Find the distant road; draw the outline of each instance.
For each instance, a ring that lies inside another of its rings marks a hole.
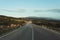
[[[13,32],[12,32],[9,34],[2,37],[0,37],[0,40],[60,40],[60,34],[58,34],[54,32],[41,28],[40,28],[33,24],[28,24],[18,29]]]

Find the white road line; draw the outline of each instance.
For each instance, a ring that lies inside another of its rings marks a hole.
[[[1,38],[5,37],[12,33],[17,31],[17,29],[4,35],[0,37]]]
[[[23,27],[19,28],[15,30],[4,35],[0,37],[1,38],[5,37],[9,35],[14,32],[19,31],[17,30],[22,28]],[[20,31],[22,31],[21,29]]]
[[[32,40],[34,40],[34,35],[33,26],[32,29]]]

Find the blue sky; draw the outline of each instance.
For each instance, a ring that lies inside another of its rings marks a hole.
[[[0,0],[0,8],[60,8],[60,4],[59,6],[60,3],[60,0]]]
[[[52,11],[48,12],[44,12],[43,11],[47,10],[58,9],[60,9],[60,0],[0,0],[0,15],[4,15],[16,17],[22,17],[31,16],[35,16],[46,17],[59,18],[60,16],[59,17],[60,11],[59,13],[57,12],[50,12]],[[42,12],[34,12],[36,10],[43,10]],[[21,13],[21,11],[22,11],[22,12]],[[54,14],[55,14],[55,15],[54,16]]]

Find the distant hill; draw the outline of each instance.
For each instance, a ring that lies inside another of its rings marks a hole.
[[[60,21],[60,19],[56,19],[47,17],[38,17],[32,16],[30,17],[26,17],[26,19],[35,20],[44,20],[55,21]]]

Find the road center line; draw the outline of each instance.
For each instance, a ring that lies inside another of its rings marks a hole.
[[[34,40],[34,35],[33,26],[32,29],[32,40]]]

